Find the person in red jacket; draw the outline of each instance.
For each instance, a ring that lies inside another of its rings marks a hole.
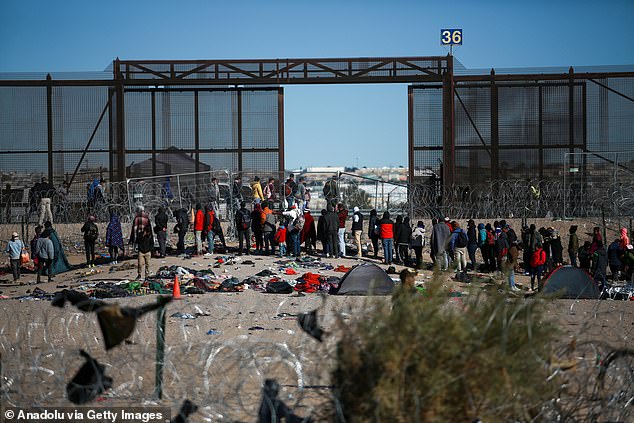
[[[196,246],[196,255],[202,255],[202,233],[204,226],[204,213],[201,204],[197,202],[196,206],[196,210],[194,218],[194,227]]]
[[[377,222],[377,226],[379,227],[379,236],[382,240],[383,247],[384,253],[384,264],[391,264],[393,259],[393,248],[394,226],[394,222],[390,218],[389,212],[385,211],[383,215],[382,219]]]
[[[304,209],[304,216],[305,222],[300,235],[300,244],[305,242],[305,246],[307,253],[311,253],[313,249],[316,249],[317,234],[316,231],[314,219],[311,214],[309,209]]]
[[[541,243],[536,243],[536,249],[532,256],[530,265],[531,269],[531,291],[535,290],[534,289],[534,283],[536,277],[538,285],[537,284],[538,291],[542,291],[542,273],[544,269],[544,265],[546,264],[546,254],[542,247]]]
[[[339,245],[339,257],[345,257],[345,226],[348,215],[348,210],[344,206],[342,202],[337,205],[337,213],[339,221],[338,237]]]
[[[287,231],[284,225],[280,223],[280,225],[274,236],[274,240],[278,243],[279,247],[279,257],[282,257],[286,255],[286,235]]]
[[[215,235],[213,231],[214,222],[215,218],[215,214],[213,206],[206,206],[205,210],[205,214],[203,224],[203,228],[202,237],[207,239],[207,252],[212,255],[214,251],[215,239]]]

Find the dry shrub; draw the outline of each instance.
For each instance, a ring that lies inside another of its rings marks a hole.
[[[337,347],[337,359],[332,379],[336,388],[336,420],[351,422],[469,422],[478,417],[487,422],[498,422],[538,420],[543,404],[553,398],[558,382],[548,381],[548,359],[555,333],[554,326],[540,319],[544,304],[539,300],[516,299],[496,291],[452,299],[437,278],[426,289],[426,296],[400,290],[394,294],[391,304],[383,302],[363,317],[345,328]]]

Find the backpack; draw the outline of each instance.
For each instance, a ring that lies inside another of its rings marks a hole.
[[[293,226],[294,224],[294,229],[298,231],[302,231],[303,228],[305,223],[305,219],[303,215],[299,215],[295,220]]]
[[[535,267],[546,264],[546,254],[544,250],[540,249],[541,250],[536,250],[533,254],[531,258],[531,267],[535,268]]]
[[[93,241],[97,240],[98,236],[98,230],[97,226],[93,223],[91,222],[88,226],[85,232],[85,239],[89,241]]]
[[[490,246],[494,246],[495,244],[495,239],[492,232],[488,231],[486,231],[486,244]]]
[[[285,197],[289,197],[295,194],[296,188],[296,184],[292,181],[288,180],[290,181],[286,181],[284,185]]]
[[[251,216],[249,212],[247,211],[240,211],[240,222],[243,230],[249,229],[251,225]]]
[[[463,248],[467,246],[468,240],[467,236],[464,231],[460,231],[455,241],[454,246],[458,248]]]

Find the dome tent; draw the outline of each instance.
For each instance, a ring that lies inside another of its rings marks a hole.
[[[375,264],[371,263],[364,263],[351,269],[342,277],[337,295],[387,295],[391,294],[394,288],[394,282],[385,271]]]
[[[569,299],[598,299],[600,296],[600,289],[589,274],[583,270],[579,268],[571,266],[560,266],[554,270],[546,279],[544,283],[543,293],[548,294],[559,294],[560,298]]]

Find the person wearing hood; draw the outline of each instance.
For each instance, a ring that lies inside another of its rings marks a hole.
[[[378,221],[379,235],[382,240],[385,262],[383,263],[388,265],[392,264],[393,256],[394,227],[394,222],[390,219],[390,215],[388,211],[385,211],[381,220]]]
[[[330,252],[328,242],[328,235],[326,231],[326,218],[327,210],[322,208],[320,217],[318,218],[317,229],[317,237],[321,243],[324,256],[329,256]]]
[[[416,259],[416,269],[422,269],[423,266],[422,251],[425,245],[425,226],[422,221],[418,221],[416,227],[411,235],[411,246],[415,253]]]
[[[396,246],[397,254],[397,261],[401,261],[403,265],[408,265],[409,261],[409,245],[412,232],[409,222],[409,217],[405,216],[400,224],[395,225],[396,232],[395,237]]]
[[[255,204],[256,203],[260,203],[264,200],[264,196],[259,176],[255,176],[254,180],[250,184],[254,199]]]
[[[561,242],[561,238],[558,231],[553,230],[551,239],[550,244],[551,253],[552,255],[553,269],[563,264],[563,247]]]
[[[213,229],[214,222],[216,218],[215,212],[212,204],[205,206],[205,211],[203,225],[202,238],[207,240],[207,254],[214,254],[215,240],[215,235]],[[157,226],[158,224],[158,215],[157,217]]]
[[[118,264],[119,249],[123,254],[124,248],[124,244],[123,237],[119,215],[114,211],[110,209],[110,218],[106,230],[105,244],[108,248],[110,259],[112,264]]]
[[[41,234],[36,243],[36,248],[35,253],[38,258],[37,276],[36,283],[41,283],[41,276],[44,272],[48,277],[48,282],[51,282],[53,272],[51,268],[52,264],[56,257],[55,254],[55,249],[52,241],[50,238],[51,232],[47,227]]]
[[[51,222],[46,221],[44,225],[45,231],[48,231],[48,237],[53,244],[54,252],[53,259],[51,265],[47,268],[46,272],[52,276],[71,270],[72,268],[65,254],[63,245],[56,231],[52,226]]]
[[[579,240],[576,232],[578,228],[577,225],[571,225],[569,229],[569,235],[568,252],[570,259],[571,266],[577,267],[577,252],[579,248]]]
[[[362,258],[362,249],[361,240],[363,228],[363,214],[360,212],[359,207],[355,206],[353,209],[352,224],[352,228],[351,228],[353,236],[355,240],[355,243],[357,247],[357,258]]]
[[[435,262],[439,267],[441,271],[447,270],[448,264],[448,260],[446,248],[451,232],[443,220],[433,225],[432,230],[430,244],[435,260]]]
[[[13,277],[13,281],[15,282],[19,281],[21,275],[20,272],[20,263],[21,255],[22,251],[25,247],[24,243],[20,240],[17,232],[13,232],[11,238],[8,242],[5,251],[9,256]]]

